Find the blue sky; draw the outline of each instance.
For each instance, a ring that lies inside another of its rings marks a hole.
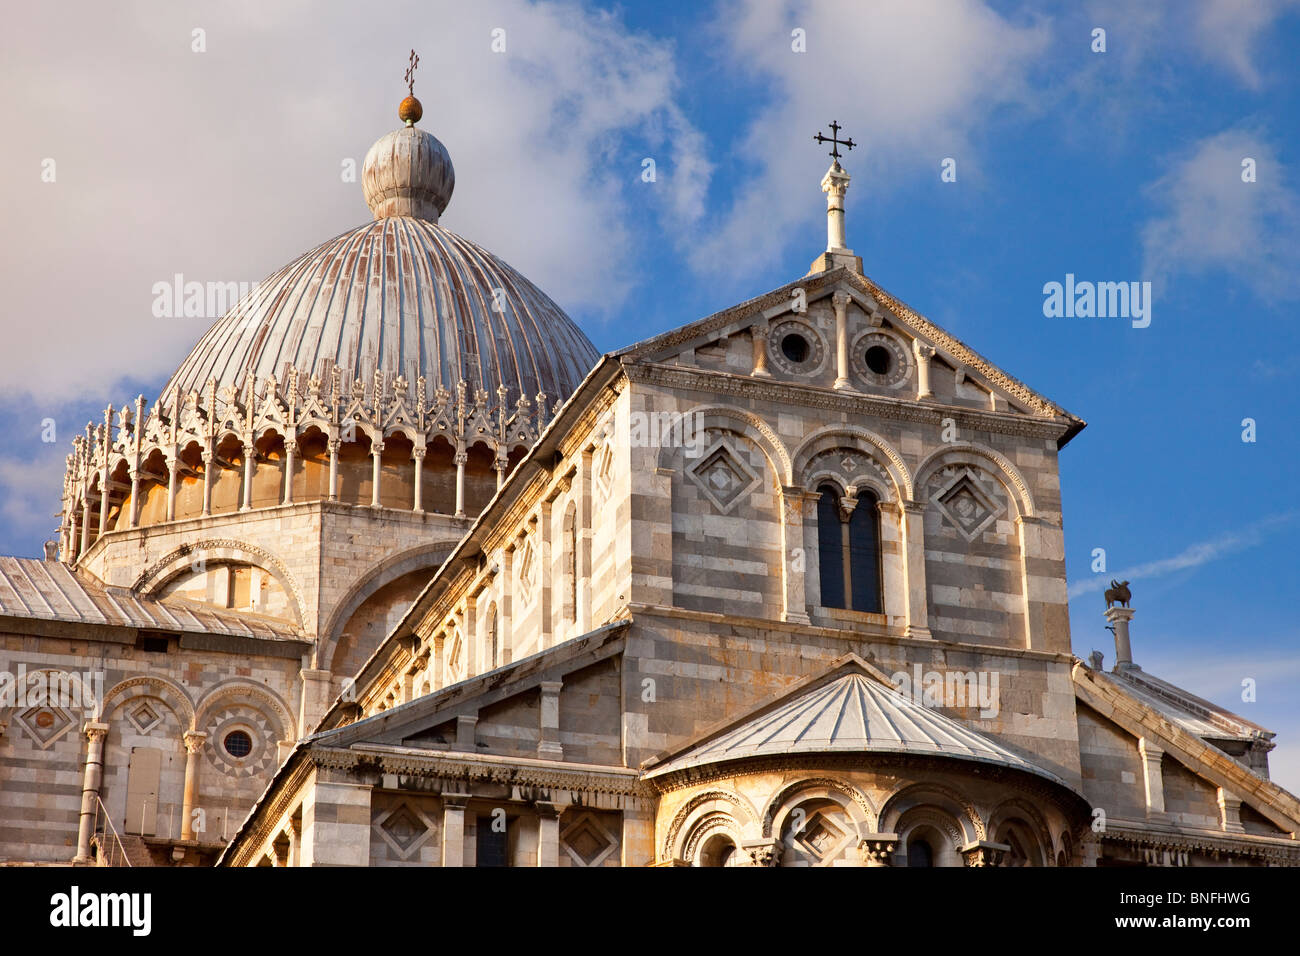
[[[1074,651],[1113,653],[1098,585],[1116,576],[1132,580],[1136,662],[1279,732],[1274,777],[1300,790],[1300,649],[1296,479],[1300,202],[1297,198],[1300,9],[1295,2],[847,3],[532,4],[517,0],[469,13],[429,3],[393,3],[363,14],[351,4],[261,6],[251,3],[86,7],[77,19],[52,10],[23,10],[4,41],[1,188],[11,225],[3,242],[9,347],[0,358],[0,413],[12,424],[0,449],[0,553],[36,556],[54,528],[65,443],[89,419],[143,391],[150,400],[207,324],[149,315],[151,283],[173,276],[258,281],[309,247],[366,219],[357,184],[340,182],[339,166],[392,126],[408,47],[422,51],[417,84],[427,127],[450,148],[458,187],[443,223],[501,254],[549,292],[605,351],[708,314],[801,276],[824,244],[823,151],[810,136],[836,118],[861,146],[849,155],[848,237],[871,278],[1088,423],[1060,457]],[[1152,323],[1043,316],[1043,286],[1070,273],[1082,280],[1153,282]],[[39,181],[45,157],[58,160],[57,183]],[[491,53],[490,30],[506,29],[507,51]],[[44,419],[57,421],[59,442],[40,442]],[[1244,678],[1258,681],[1257,702],[1240,701]],[[940,181],[943,159],[956,159],[957,182]],[[1105,548],[1107,572],[1092,573],[1092,549]],[[641,181],[644,157],[656,160],[656,182]],[[1094,28],[1106,30],[1106,52],[1092,52]],[[1244,158],[1255,159],[1256,181],[1242,182]],[[1244,418],[1255,420],[1256,441],[1242,442]],[[804,30],[806,53],[791,49],[795,29]],[[204,30],[206,50],[193,51],[193,29]]]

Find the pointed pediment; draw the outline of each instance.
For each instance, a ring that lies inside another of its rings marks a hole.
[[[1191,703],[1201,700],[1164,681],[1143,674],[1142,684],[1131,678],[1099,673],[1077,659],[1071,672],[1077,701],[1136,740],[1146,739],[1197,777],[1232,794],[1285,834],[1300,834],[1300,799],[1243,765],[1210,741],[1263,736],[1272,737],[1271,733],[1210,703],[1201,701],[1215,713],[1203,713]],[[1156,693],[1160,684],[1181,696]],[[1239,734],[1227,733],[1234,721]]]
[[[1069,788],[1060,778],[1033,764],[985,736],[899,692],[887,675],[852,653],[828,669],[735,720],[706,732],[681,748],[654,758],[642,766],[645,778],[650,779],[707,765],[757,758],[811,755],[880,754],[938,757],[992,764],[1029,773]]]
[[[731,308],[625,348],[615,354],[625,361],[666,364],[822,387],[875,397],[919,401],[1058,420],[1066,426],[1062,444],[1084,427],[1083,421],[1009,374],[852,268],[813,274]],[[837,301],[846,303],[848,381],[840,377],[837,362]],[[920,394],[918,364],[927,362],[930,392]],[[761,359],[754,343],[763,342]]]

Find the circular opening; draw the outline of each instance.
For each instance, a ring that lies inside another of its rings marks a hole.
[[[875,345],[867,349],[865,355],[865,362],[870,371],[878,375],[886,375],[890,369],[892,357],[888,349],[880,345]]]
[[[808,358],[809,350],[809,344],[803,336],[797,333],[790,333],[783,337],[781,343],[781,349],[786,358],[796,364],[804,362]]]
[[[244,758],[252,751],[252,742],[250,737],[246,732],[237,730],[230,733],[226,736],[223,743],[226,751],[230,756],[237,758]]]

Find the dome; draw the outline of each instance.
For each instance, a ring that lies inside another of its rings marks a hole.
[[[392,379],[401,374],[413,386],[423,375],[432,394],[440,386],[454,392],[462,379],[473,391],[485,388],[495,401],[500,385],[510,390],[510,401],[544,392],[550,403],[569,397],[598,358],[597,350],[555,303],[516,270],[481,247],[426,219],[386,215],[319,245],[261,284],[255,294],[216,323],[181,365],[162,393],[201,391],[211,377],[218,386],[242,388],[250,372],[260,382],[272,376],[285,383],[290,368],[324,379],[337,364],[345,382],[358,379],[368,384],[379,370]]]
[[[376,142],[368,152],[363,165],[362,183],[366,201],[376,217],[410,215],[437,222],[449,202],[455,183],[454,169],[449,154],[441,142],[429,133],[412,125],[391,132]]]
[[[453,393],[463,380],[474,395],[482,388],[495,400],[504,385],[511,401],[544,393],[551,402],[568,398],[599,357],[596,349],[559,307],[524,276],[488,251],[437,224],[454,191],[455,175],[450,156],[440,140],[413,125],[422,110],[412,96],[401,110],[406,125],[380,138],[365,156],[362,189],[375,220],[327,241],[273,275],[210,329],[165,387],[162,394],[198,392],[213,378],[218,386],[243,387],[248,375],[285,382],[291,370],[325,379],[337,365],[343,381],[370,382],[379,371],[391,381],[400,375],[412,386],[423,376],[431,393],[442,387]]]

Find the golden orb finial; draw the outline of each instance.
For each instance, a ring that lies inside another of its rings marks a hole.
[[[399,106],[398,116],[408,126],[412,126],[422,118],[422,106],[419,100],[412,95],[408,95],[408,97],[404,98]]]

